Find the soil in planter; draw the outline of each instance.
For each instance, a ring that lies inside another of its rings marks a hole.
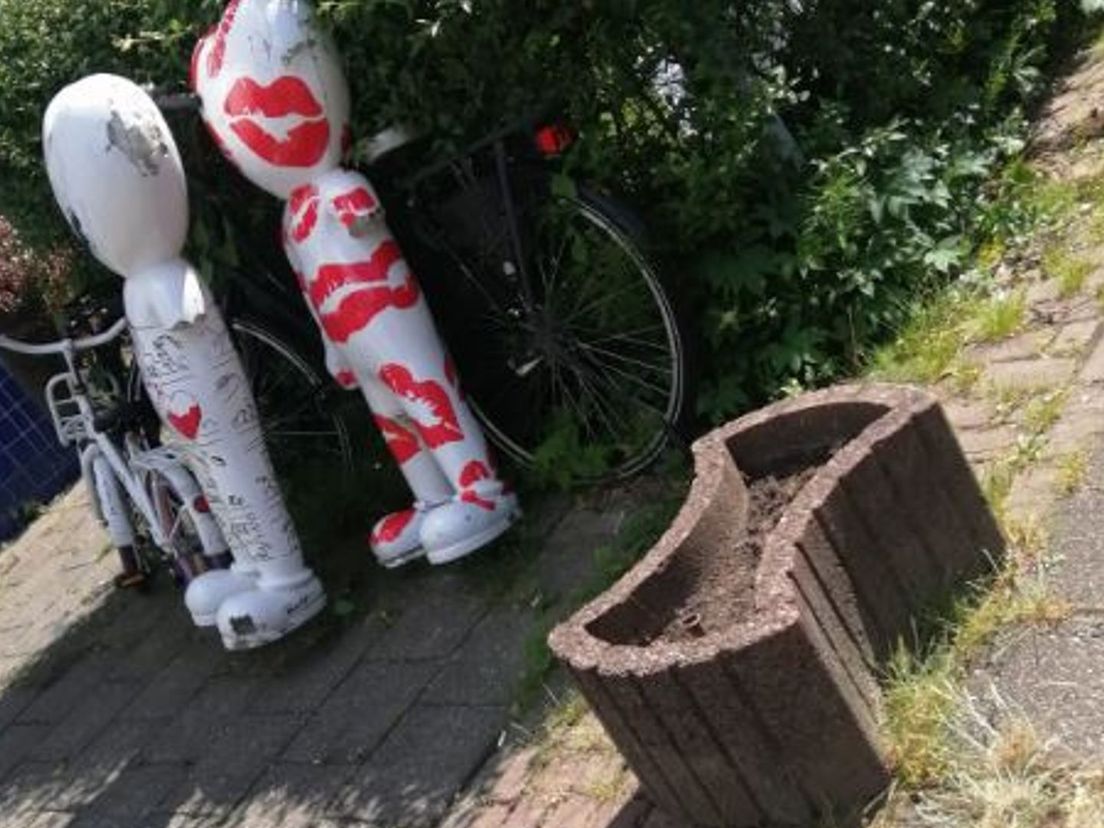
[[[718,552],[701,570],[693,593],[684,604],[675,611],[673,619],[651,639],[674,643],[692,640],[725,630],[746,618],[752,607],[755,574],[767,537],[777,524],[784,510],[819,469],[818,464],[781,477],[768,476],[748,483],[749,500],[747,533],[741,543],[732,548]]]

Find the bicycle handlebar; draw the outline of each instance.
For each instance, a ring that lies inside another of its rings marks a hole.
[[[75,351],[82,351],[98,347],[118,337],[126,327],[127,321],[125,317],[121,317],[105,332],[91,336],[77,339],[68,338],[49,343],[40,344],[23,342],[0,334],[0,348],[31,355],[45,355],[65,352],[71,348]]]

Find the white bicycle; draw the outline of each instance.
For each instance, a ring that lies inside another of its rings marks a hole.
[[[228,547],[198,483],[179,452],[168,446],[151,446],[143,427],[148,414],[122,395],[118,380],[111,372],[96,372],[79,366],[77,355],[105,345],[119,337],[126,329],[126,318],[121,318],[104,332],[81,338],[65,338],[51,343],[31,344],[0,335],[0,348],[31,355],[62,355],[67,371],[54,375],[46,384],[46,399],[58,439],[65,446],[74,446],[79,454],[82,476],[88,488],[96,515],[105,526],[122,562],[123,573],[115,579],[118,586],[144,588],[155,568],[156,560],[148,546],[159,549],[179,583],[185,583],[205,570],[230,566],[231,559]]]

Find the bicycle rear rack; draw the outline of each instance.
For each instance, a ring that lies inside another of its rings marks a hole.
[[[59,442],[64,446],[79,445],[91,438],[85,418],[71,386],[69,374],[59,374],[52,377],[46,385],[46,397],[49,410]]]

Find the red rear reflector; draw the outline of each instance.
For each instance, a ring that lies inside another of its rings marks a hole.
[[[571,130],[561,124],[554,124],[539,128],[536,132],[534,137],[538,152],[547,157],[553,157],[562,154],[575,140],[575,135]]]
[[[201,495],[196,497],[193,502],[193,507],[196,512],[205,514],[209,512],[210,510],[209,504],[205,497]]]

